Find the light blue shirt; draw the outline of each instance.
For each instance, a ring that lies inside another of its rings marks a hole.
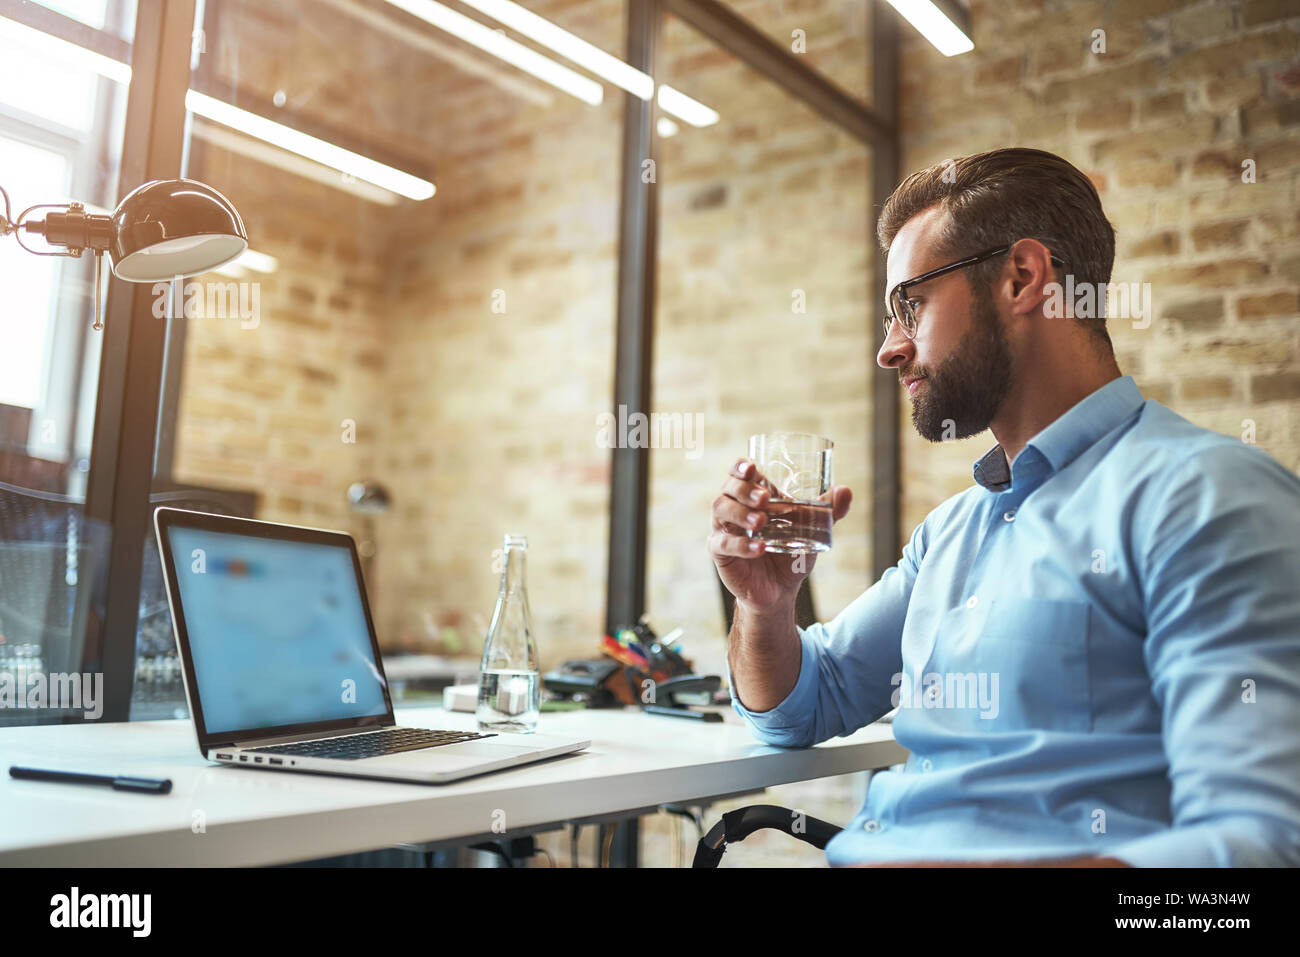
[[[900,561],[831,621],[800,630],[800,675],[789,696],[769,712],[750,712],[732,691],[733,706],[763,743],[801,748],[853,732],[897,707],[893,733],[910,754],[905,766],[874,774],[862,810],[825,849],[831,865],[898,860],[991,860],[1105,854],[1137,866],[1300,866],[1300,478],[1252,445],[1195,426],[1141,393],[1129,376],[1098,389],[1033,438],[1009,469],[999,445],[975,464],[976,485],[937,507],[912,534]]]

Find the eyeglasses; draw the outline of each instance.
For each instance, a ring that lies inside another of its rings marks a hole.
[[[1016,243],[1010,243],[948,264],[898,284],[891,290],[888,298],[889,308],[883,320],[884,337],[888,338],[893,322],[897,318],[908,340],[914,338],[917,326],[915,302],[907,296],[908,288],[957,270],[1008,253]],[[1058,266],[1064,268],[1068,264],[1062,259],[1052,254],[1051,261]]]

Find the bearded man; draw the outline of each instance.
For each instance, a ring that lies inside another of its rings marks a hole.
[[[1257,447],[1194,425],[1142,393],[1118,367],[1100,310],[1059,312],[1059,284],[1104,291],[1114,260],[1114,233],[1090,179],[1059,156],[1028,148],[977,154],[912,174],[890,196],[879,221],[879,240],[888,257],[883,343],[876,361],[908,391],[916,431],[932,442],[991,430],[998,443],[974,464],[974,485],[935,508],[913,533],[898,563],[829,623],[797,627],[794,599],[814,560],[770,553],[747,533],[763,527],[769,495],[752,461],[737,461],[713,506],[709,551],[736,602],[728,654],[733,706],[762,742],[803,748],[874,722],[896,707],[894,737],[911,753],[905,765],[873,775],[861,813],[825,848],[831,865],[925,863],[1151,866],[1299,866],[1300,857],[1300,479]],[[849,488],[832,492],[836,521],[850,509]]]

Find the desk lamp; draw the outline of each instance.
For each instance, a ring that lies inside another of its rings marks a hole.
[[[136,283],[164,281],[209,271],[234,260],[249,246],[245,227],[235,207],[215,189],[195,180],[178,179],[148,181],[125,196],[111,215],[87,213],[82,203],[34,205],[12,219],[8,195],[0,188],[5,210],[0,222],[0,237],[12,233],[21,248],[36,255],[78,258],[88,248],[96,255],[96,330],[103,329],[100,304],[100,267],[104,251],[108,253],[113,274],[123,280]],[[23,233],[42,235],[51,246],[66,247],[66,251],[43,252],[31,248],[20,238]],[[28,219],[30,213],[41,208],[58,209],[39,220]]]
[[[351,484],[348,490],[348,502],[353,511],[363,516],[365,538],[359,545],[358,549],[363,565],[363,574],[368,584],[371,579],[371,569],[377,548],[373,516],[387,511],[390,506],[390,496],[385,487],[374,481],[364,481]]]

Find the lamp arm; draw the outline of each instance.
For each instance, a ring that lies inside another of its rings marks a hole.
[[[88,248],[97,253],[105,251],[109,248],[112,235],[111,217],[97,214],[87,214],[82,203],[75,202],[67,204],[37,204],[23,211],[15,224],[15,238],[24,249],[35,255],[80,257],[81,253]],[[67,252],[45,252],[34,250],[21,241],[19,230],[44,236],[51,245],[67,247]],[[43,220],[28,222],[28,216],[34,211],[41,208],[57,209],[63,211],[48,213]]]
[[[0,185],[0,197],[3,197],[4,207],[4,212],[2,217],[0,217],[0,236],[7,235],[16,228],[10,221],[10,201],[7,192]]]
[[[11,217],[10,197],[1,186],[0,193],[4,203],[4,213],[0,220],[0,236],[12,234],[20,247],[33,255],[79,258],[86,247],[91,248],[96,258],[95,281],[95,314],[94,329],[102,331],[101,274],[103,253],[109,246],[110,217],[96,215],[86,216],[83,204],[37,204],[23,211],[15,221]],[[43,252],[31,248],[22,241],[21,234],[23,230],[45,236],[48,242],[69,245],[68,251]],[[27,222],[28,215],[38,208],[59,208],[67,211],[59,214],[49,214],[44,221]],[[48,221],[55,218],[53,225]]]
[[[17,243],[26,251],[34,255],[79,258],[82,252],[88,248],[98,253],[108,250],[112,236],[112,222],[109,216],[86,213],[84,205],[77,202],[57,204],[39,204],[28,207],[13,220],[9,195],[0,187],[4,202],[4,214],[0,222],[0,236],[13,234]],[[22,241],[23,231],[44,236],[51,245],[66,247],[66,251],[41,251],[32,248]],[[57,209],[61,212],[47,214],[43,220],[29,221],[29,215],[40,208]]]

